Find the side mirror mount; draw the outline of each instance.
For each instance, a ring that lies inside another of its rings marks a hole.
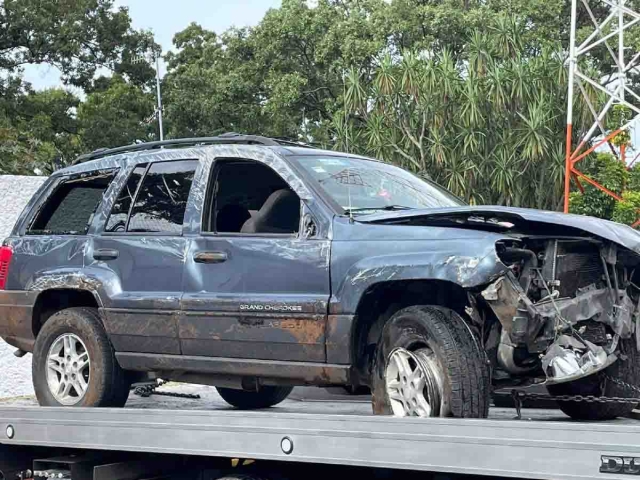
[[[317,225],[311,214],[307,213],[303,216],[303,223],[302,221],[303,228],[302,233],[302,238],[307,239],[313,238],[317,236],[318,232]]]

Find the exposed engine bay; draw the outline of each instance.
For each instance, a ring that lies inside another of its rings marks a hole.
[[[502,241],[497,246],[498,256],[510,270],[481,291],[478,300],[488,305],[495,318],[493,322],[486,322],[485,347],[494,365],[494,380],[510,383],[543,381],[548,385],[573,381],[603,370],[618,360],[618,341],[635,336],[636,344],[640,349],[640,318],[639,314],[640,289],[634,281],[639,258],[636,254],[609,241],[582,237],[542,237],[528,236],[519,241]]]

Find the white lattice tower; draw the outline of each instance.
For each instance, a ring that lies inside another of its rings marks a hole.
[[[569,203],[570,182],[573,177],[581,189],[580,179],[607,193],[620,201],[620,196],[602,186],[575,168],[576,163],[605,143],[609,143],[612,150],[611,139],[630,126],[633,119],[608,134],[605,128],[606,119],[615,104],[623,105],[640,115],[640,109],[627,100],[633,98],[640,103],[640,97],[629,88],[627,80],[629,73],[637,67],[640,59],[640,53],[633,51],[629,52],[630,46],[625,44],[625,31],[640,22],[640,14],[627,6],[629,0],[572,0],[571,11],[571,26],[568,64],[569,72],[566,149],[564,211],[568,213]],[[604,85],[601,78],[592,78],[579,68],[579,60],[598,45],[604,45],[611,57],[616,73],[615,82]],[[574,150],[572,141],[573,135],[573,114],[575,97],[579,92],[593,116],[593,123],[579,140]],[[577,12],[583,8],[588,15],[594,27],[593,32],[580,44],[576,45]],[[601,109],[597,109],[589,97],[585,88],[586,83],[605,94],[606,102]],[[592,6],[607,7],[607,18],[598,18]],[[591,141],[601,135],[602,139],[590,146]],[[624,145],[620,153],[624,158]],[[589,147],[580,153],[585,146]]]

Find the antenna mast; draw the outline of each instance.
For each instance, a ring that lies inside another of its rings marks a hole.
[[[161,79],[160,68],[161,50],[158,48],[154,48],[150,53],[148,52],[142,55],[135,56],[132,60],[133,63],[137,63],[148,62],[155,65],[156,81],[156,108],[154,114],[158,118],[159,141],[164,141],[163,118],[162,96],[161,91]]]

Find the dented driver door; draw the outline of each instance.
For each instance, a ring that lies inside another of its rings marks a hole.
[[[184,287],[179,331],[182,355],[301,362],[326,362],[325,335],[330,286],[329,263],[330,243],[326,235],[320,235],[318,229],[304,229],[305,221],[309,223],[312,214],[303,201],[299,201],[297,233],[287,234],[251,232],[222,232],[204,222],[199,232],[192,238],[185,264]],[[254,162],[246,162],[241,165],[227,165],[227,173],[220,175],[226,179],[234,178],[235,172],[242,175],[242,182],[226,190],[215,183],[221,181],[215,170],[211,174],[209,193],[204,198],[211,202],[214,210],[235,201],[239,188],[246,188],[248,198],[269,182],[274,182],[271,190],[283,189],[286,185],[277,186],[278,178],[267,178],[273,173]],[[254,187],[247,175],[253,170],[260,173]],[[212,195],[221,196],[217,204]],[[242,205],[251,203],[250,199],[241,201]],[[261,215],[254,210],[253,215]]]

